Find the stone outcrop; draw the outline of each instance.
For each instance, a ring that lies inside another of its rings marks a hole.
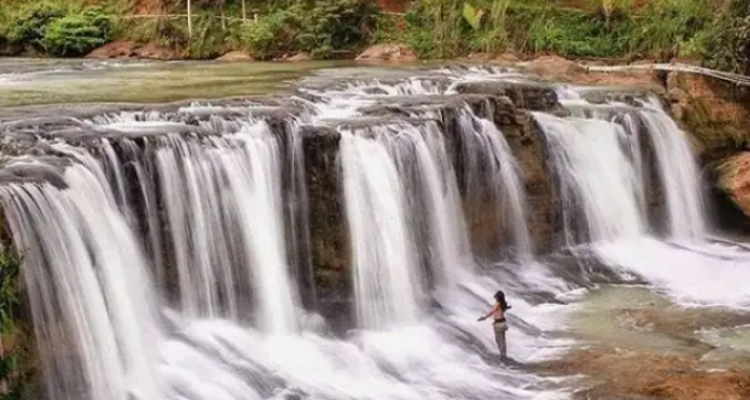
[[[585,71],[578,63],[558,56],[542,56],[528,63],[525,67],[529,72],[551,80],[568,79],[573,76],[584,73]]]
[[[676,72],[670,72],[667,79],[668,98],[672,105],[672,111],[676,118],[682,122],[695,141],[699,156],[703,162],[707,164],[733,154],[749,144],[748,126],[750,126],[750,112],[746,96],[742,91],[725,82],[696,74]]]
[[[153,44],[143,44],[126,41],[116,41],[105,45],[89,53],[85,58],[96,58],[100,59],[123,58],[150,59],[165,60],[176,60],[184,58],[179,52]]]
[[[746,236],[750,233],[750,189],[746,187],[750,179],[750,170],[747,163],[749,158],[746,150],[750,144],[750,135],[747,130],[750,125],[750,92],[745,88],[705,76],[680,72],[670,72],[666,79],[667,97],[675,117],[684,127],[690,136],[702,164],[712,198],[714,217],[722,230]]]
[[[217,58],[218,61],[236,62],[239,61],[254,61],[253,57],[249,53],[242,51],[231,51]]]
[[[393,44],[377,44],[367,49],[356,58],[357,61],[378,61],[403,62],[408,63],[417,61],[417,57],[414,52],[409,46],[404,44],[395,43]]]

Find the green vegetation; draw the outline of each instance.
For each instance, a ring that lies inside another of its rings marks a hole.
[[[2,337],[0,352],[0,381],[3,385],[3,389],[0,393],[0,400],[15,400],[21,398],[27,382],[27,377],[23,371],[22,365],[25,350],[11,339],[11,345],[6,344],[6,339],[19,336],[19,328],[15,325],[19,318],[18,313],[20,302],[20,283],[19,279],[21,262],[19,257],[13,252],[3,249],[0,252],[0,333]]]
[[[116,39],[155,44],[190,58],[212,58],[231,50],[245,50],[257,59],[270,60],[306,51],[315,59],[346,57],[370,44],[382,42],[402,42],[408,44],[424,59],[445,59],[476,52],[495,53],[506,51],[526,54],[553,53],[572,58],[605,58],[670,60],[675,57],[688,57],[701,60],[708,66],[745,73],[750,68],[750,0],[652,0],[647,2],[630,0],[414,0],[405,15],[382,13],[372,0],[192,0],[192,36],[185,20],[186,0],[45,0],[41,2],[4,0],[0,6],[0,53],[15,54],[26,52],[59,56],[80,56],[103,44]],[[152,4],[149,13],[159,16],[132,17],[145,4]],[[90,6],[99,3],[103,8]]]
[[[320,59],[331,58],[335,52],[356,49],[365,42],[370,29],[375,26],[375,22],[378,11],[374,2],[365,0],[338,0],[332,1],[319,0],[313,1],[294,1],[287,7],[281,7],[272,10],[256,24],[245,24],[242,28],[240,45],[259,59],[270,59],[299,51],[308,52],[313,58]]]
[[[34,2],[11,9],[5,9],[0,14],[0,21],[3,27],[0,31],[0,43],[4,43],[10,54],[28,51],[58,56],[82,56],[113,39],[113,24],[105,10],[97,7],[81,8],[69,3],[57,2]]]

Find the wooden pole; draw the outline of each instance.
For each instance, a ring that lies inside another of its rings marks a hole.
[[[187,0],[187,15],[188,35],[189,39],[192,38],[192,23],[191,4],[191,0]]]
[[[242,0],[242,16],[243,22],[246,22],[247,17],[246,12],[246,0]]]

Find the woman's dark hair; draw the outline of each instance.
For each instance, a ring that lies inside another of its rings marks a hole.
[[[511,306],[507,304],[504,293],[501,289],[495,293],[494,297],[495,299],[503,310],[503,311],[507,310],[511,308]]]

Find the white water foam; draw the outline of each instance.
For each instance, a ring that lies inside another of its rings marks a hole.
[[[599,245],[595,249],[602,259],[614,268],[637,273],[648,281],[669,294],[677,301],[690,306],[723,306],[750,309],[750,289],[743,278],[750,272],[750,252],[743,248],[714,243],[694,243],[666,242],[656,239],[643,237],[635,240],[620,241]]]

